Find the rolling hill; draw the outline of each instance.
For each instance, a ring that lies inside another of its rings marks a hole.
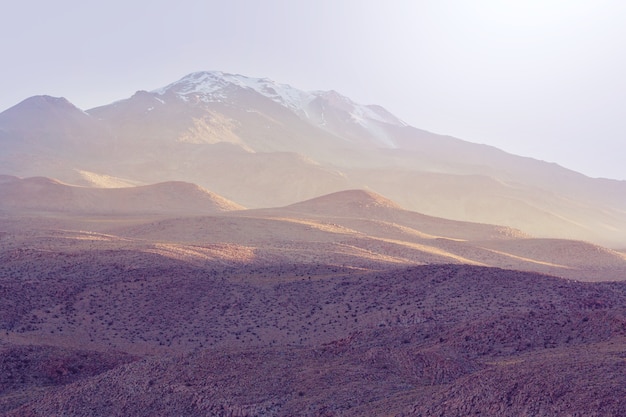
[[[356,190],[341,191],[282,207],[261,209],[246,209],[211,192],[189,183],[173,182],[144,186],[117,188],[100,188],[72,186],[47,178],[20,179],[6,176],[0,182],[0,191],[5,197],[0,204],[0,213],[4,213],[4,231],[17,235],[31,229],[36,234],[42,231],[66,230],[87,231],[105,234],[136,250],[148,250],[178,259],[214,259],[217,247],[226,247],[225,258],[231,259],[227,252],[241,253],[244,259],[267,265],[276,263],[311,264],[321,263],[370,269],[427,264],[470,264],[538,272],[585,281],[623,280],[626,276],[626,256],[622,253],[583,241],[539,238],[509,227],[444,219],[407,210],[389,199],[370,191]]]
[[[5,175],[0,183],[0,210],[23,213],[31,211],[69,213],[78,214],[122,215],[135,214],[206,214],[232,210],[239,210],[243,207],[220,196],[193,184],[180,182],[170,182],[144,186],[117,188],[100,188],[73,186],[50,178],[38,177],[22,179]]]

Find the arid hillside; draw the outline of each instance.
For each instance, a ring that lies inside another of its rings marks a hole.
[[[3,230],[12,236],[8,241],[37,246],[43,242],[58,245],[58,230],[91,231],[106,235],[107,239],[140,250],[168,252],[168,257],[203,260],[204,250],[212,245],[228,245],[258,263],[331,264],[344,267],[373,268],[407,265],[458,263],[531,271],[585,281],[622,280],[626,278],[626,257],[623,253],[586,242],[561,239],[536,238],[519,230],[508,227],[443,219],[406,210],[387,198],[370,191],[350,190],[334,193],[280,208],[245,210],[239,205],[192,184],[173,182],[146,186],[119,188],[97,188],[70,186],[51,179],[4,177],[0,187],[6,198],[0,202],[0,216],[4,212]]]
[[[622,253],[585,242],[560,239],[535,238],[518,230],[507,227],[456,221],[429,216],[406,210],[380,195],[364,190],[349,190],[335,193],[281,208],[236,211],[213,216],[159,220],[134,226],[109,229],[110,233],[128,238],[190,245],[201,245],[205,243],[225,243],[253,248],[257,261],[292,263],[331,263],[344,266],[369,268],[373,265],[404,265],[454,263],[490,266],[537,272],[586,281],[609,280],[622,280],[626,278],[626,256]]]
[[[342,191],[284,207],[247,210],[193,184],[175,183],[113,189],[74,187],[44,178],[22,180],[3,176],[0,185],[6,192],[0,217],[0,412],[8,416],[109,416],[113,415],[258,416],[462,416],[466,415],[621,416],[625,413],[626,337],[626,255],[582,241],[536,238],[510,227],[447,220],[409,211],[381,195],[361,190]]]
[[[173,259],[159,253],[125,249],[92,250],[81,254],[67,247],[61,251],[14,250],[2,254],[2,345],[6,375],[0,405],[8,416],[89,415],[251,415],[287,416],[292,415],[464,415],[468,413],[554,415],[621,415],[626,406],[622,390],[626,350],[626,287],[624,283],[583,283],[530,273],[463,265],[435,265],[367,270],[324,265],[273,264],[256,266],[251,262],[217,260],[200,263]]]
[[[4,175],[0,181],[0,210],[11,212],[56,212],[76,214],[120,215],[127,214],[204,214],[243,209],[241,206],[194,184],[179,182],[169,182],[143,186],[115,188],[106,188],[84,187],[69,185],[50,178],[36,177],[23,179]]]

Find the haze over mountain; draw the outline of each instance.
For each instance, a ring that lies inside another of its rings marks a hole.
[[[509,226],[446,219],[410,210],[371,189],[346,189],[281,206],[248,209],[194,183],[173,181],[137,186],[146,179],[126,174],[138,169],[128,157],[140,158],[148,143],[116,141],[116,133],[107,127],[111,146],[103,146],[96,140],[93,160],[120,161],[116,171],[78,168],[60,152],[49,158],[40,151],[42,165],[92,186],[70,184],[44,177],[0,176],[0,413],[9,416],[76,415],[303,416],[546,415],[622,415],[626,408],[623,394],[626,323],[626,254],[583,241],[537,237]],[[335,177],[302,176],[313,185],[332,177],[352,181],[335,163],[317,161],[292,152],[258,152],[244,143],[190,144],[191,150],[216,149],[225,174],[243,171],[226,155],[247,155],[255,168],[263,168],[254,179],[268,182],[258,195],[270,201],[296,194],[288,188],[281,197],[270,186],[280,171],[282,184],[291,184],[289,161],[304,174],[329,173]],[[180,145],[175,142],[165,152],[157,146],[147,160],[167,162],[167,153],[176,156]],[[373,161],[383,145],[362,143],[353,146]],[[320,129],[328,140],[349,141]],[[97,124],[105,121],[80,113]],[[64,136],[51,137],[59,147]],[[164,174],[156,169],[145,178]],[[239,191],[252,187],[244,180]]]
[[[301,1],[55,2],[37,0],[4,4],[0,40],[3,62],[0,103],[0,416],[373,417],[625,417],[626,412],[626,182],[589,178],[584,175],[626,180],[623,102],[625,94],[626,2],[502,1],[381,2],[372,0]]]
[[[407,125],[379,106],[360,105],[336,92],[306,92],[269,80],[216,72],[196,72],[153,92],[140,91],[129,98],[84,112],[64,100],[44,96],[30,98],[0,114],[1,173],[23,177],[46,176],[76,185],[121,186],[173,181],[190,181],[247,207],[270,207],[290,204],[308,198],[352,188],[365,188],[382,194],[409,209],[436,216],[511,226],[537,236],[583,239],[614,247],[626,247],[626,182],[592,179],[553,164],[511,155],[497,149],[423,131]]]

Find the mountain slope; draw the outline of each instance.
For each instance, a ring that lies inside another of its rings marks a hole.
[[[98,161],[108,157],[107,147],[111,137],[106,126],[76,107],[64,98],[45,96],[35,96],[25,100],[0,114],[0,172],[20,176],[33,176],[40,175],[58,178],[73,177],[73,170],[78,167],[98,166]]]
[[[82,112],[64,100],[43,97],[33,98],[0,114],[1,173],[20,176],[49,176],[74,184],[149,184],[168,181],[193,182],[249,207],[276,207],[346,189],[368,189],[389,197],[406,208],[430,215],[466,221],[500,224],[520,229],[539,237],[557,237],[588,240],[613,247],[626,247],[626,182],[589,178],[556,165],[509,154],[494,148],[424,131],[407,125],[381,107],[360,105],[334,91],[304,91],[268,80],[218,72],[196,72],[155,91],[139,91],[130,98]]]

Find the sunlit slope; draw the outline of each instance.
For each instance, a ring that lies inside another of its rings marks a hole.
[[[500,226],[446,220],[405,210],[382,196],[361,189],[336,193],[282,208],[237,211],[216,216],[164,219],[129,227],[115,229],[110,232],[134,239],[190,245],[225,244],[254,249],[256,260],[265,262],[326,263],[363,268],[377,268],[406,264],[456,263],[492,266],[533,271],[584,280],[620,280],[625,278],[626,258],[620,253],[580,241],[534,238],[518,230]]]
[[[6,176],[4,181],[0,182],[0,209],[11,212],[22,213],[30,211],[94,214],[107,215],[141,213],[145,214],[186,213],[211,213],[242,209],[243,207],[218,195],[193,184],[181,182],[170,182],[144,186],[117,188],[102,188],[82,187],[65,184],[56,180],[40,177],[22,179]]]

